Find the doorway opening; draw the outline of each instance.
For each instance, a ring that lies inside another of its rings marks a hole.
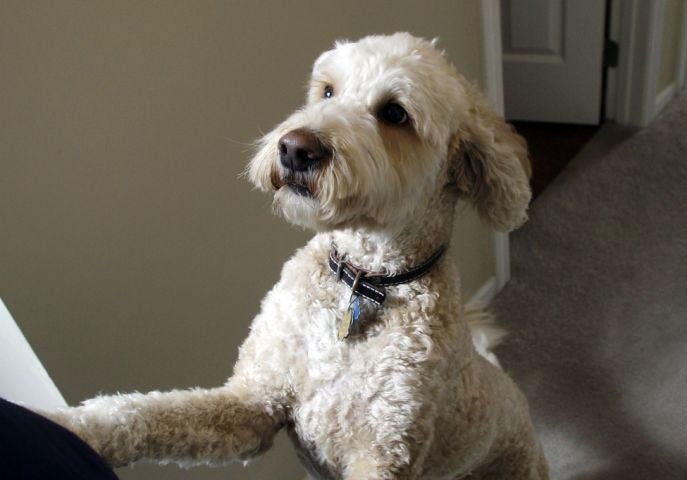
[[[573,157],[575,157],[600,129],[601,125],[589,125],[518,121],[511,121],[517,132],[527,140],[529,150],[532,173],[530,180],[533,202],[565,167]]]
[[[610,12],[610,2],[587,0],[568,2],[561,0],[501,0],[502,12],[504,90],[505,116],[526,140],[529,146],[532,171],[531,186],[535,200],[571,160],[598,131],[604,119],[603,99],[606,82],[605,52],[608,36]]]

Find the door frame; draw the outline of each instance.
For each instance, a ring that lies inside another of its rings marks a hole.
[[[657,92],[661,47],[661,34],[665,17],[666,2],[662,0],[648,2],[641,0],[609,0],[611,5],[609,38],[618,44],[620,53],[617,69],[609,69],[607,90],[605,99],[607,118],[615,120],[619,124],[646,127],[653,119],[678,92],[685,82],[685,71],[687,63],[687,5],[683,0],[682,15],[682,25],[675,76],[675,81],[661,91]]]
[[[504,115],[504,100],[501,27],[501,12],[499,0],[482,0],[481,5],[483,41],[484,75],[485,82],[484,89],[493,106],[500,115]],[[493,231],[491,240],[494,259],[494,282],[488,282],[485,286],[485,292],[481,295],[483,300],[488,300],[504,287],[510,278],[510,251],[509,234],[505,232],[499,232]]]
[[[604,104],[607,119],[611,119],[622,125],[647,126],[684,85],[687,75],[687,1],[683,0],[682,15],[682,24],[675,81],[661,92],[657,92],[660,57],[662,23],[665,15],[666,3],[662,0],[648,2],[644,0],[606,0],[610,3],[609,38],[618,43],[620,52],[617,68],[607,68],[607,82],[605,95],[601,100]],[[499,114],[504,114],[504,100],[500,0],[481,0],[485,92]],[[493,231],[492,236],[492,247],[494,255],[495,278],[484,285],[475,296],[488,301],[510,280],[510,255],[509,234]]]

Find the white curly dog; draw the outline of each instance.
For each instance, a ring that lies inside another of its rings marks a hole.
[[[455,206],[459,198],[469,199],[492,226],[509,230],[525,222],[529,198],[527,146],[431,43],[402,32],[390,36],[371,36],[353,43],[341,41],[315,61],[306,104],[264,137],[248,168],[249,179],[260,189],[274,192],[274,208],[291,223],[313,229],[317,234],[285,264],[278,284],[268,293],[242,347],[234,373],[224,386],[208,389],[101,396],[74,407],[46,414],[83,438],[113,465],[120,466],[143,460],[194,465],[247,461],[269,448],[276,433],[285,426],[312,479],[548,479],[546,463],[532,426],[525,397],[488,352],[493,339],[479,309],[463,307],[458,274],[443,253],[450,240]]]

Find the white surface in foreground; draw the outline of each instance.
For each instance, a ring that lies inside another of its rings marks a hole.
[[[18,403],[33,407],[49,409],[68,405],[30,346],[0,298],[0,397]]]

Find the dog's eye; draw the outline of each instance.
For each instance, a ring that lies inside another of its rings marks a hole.
[[[323,97],[326,98],[330,98],[334,95],[334,91],[332,87],[328,85],[324,87]]]
[[[406,111],[399,104],[392,102],[385,104],[380,110],[378,114],[381,119],[391,124],[400,126],[405,125],[408,121],[409,117]]]

